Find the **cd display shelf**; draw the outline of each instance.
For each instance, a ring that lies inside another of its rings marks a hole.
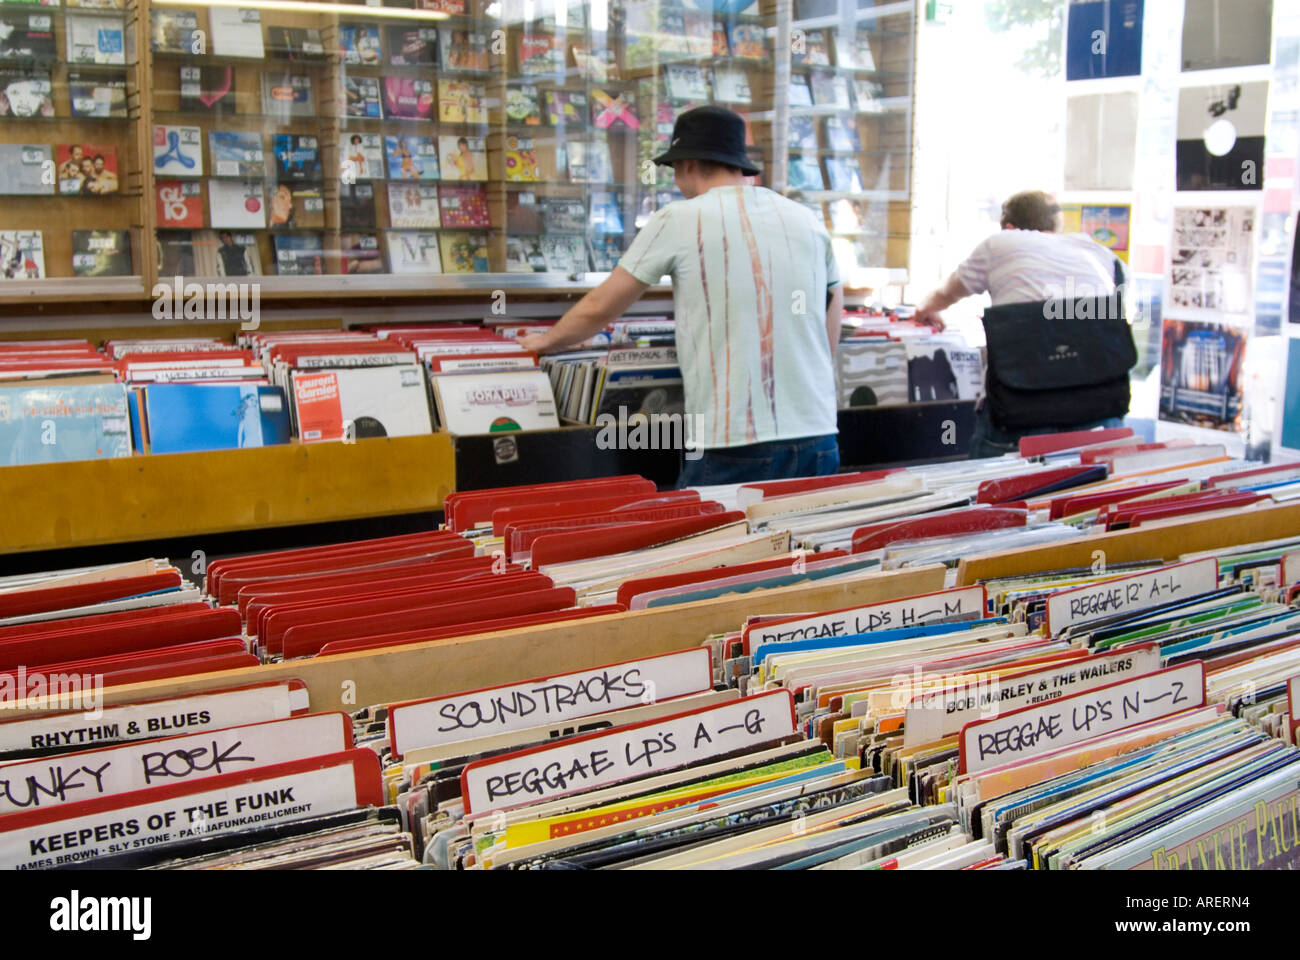
[[[388,517],[409,517],[437,512],[451,491],[638,473],[669,489],[675,484],[683,459],[678,450],[600,449],[596,427],[572,426],[556,430],[465,436],[447,434],[267,447],[0,467],[0,504],[5,505],[5,522],[0,525],[0,556],[246,532]],[[958,425],[951,435],[969,437],[974,414],[971,402],[937,402],[893,407],[857,408],[840,412],[841,445],[844,468],[943,459],[964,455],[966,450],[942,444],[948,422]]]
[[[124,685],[105,690],[104,703],[164,698],[258,682],[298,678],[306,684],[312,711],[355,708],[356,703],[378,704],[503,684],[581,668],[599,659],[613,662],[676,650],[702,641],[708,634],[733,630],[749,616],[862,605],[944,589],[946,570],[939,564],[883,572],[851,583],[796,585],[686,603],[675,606],[604,615],[578,621],[493,632],[335,656],[300,659],[185,678]],[[983,577],[1092,566],[1096,550],[1105,550],[1108,562],[1175,559],[1184,553],[1262,541],[1300,532],[1300,505],[1290,504],[1236,514],[1230,524],[1221,517],[1187,519],[1008,553],[968,558],[958,568],[957,585],[969,584]],[[33,714],[42,707],[38,700],[14,705],[16,716]]]
[[[905,0],[860,8],[854,0],[817,0],[811,17],[802,0],[715,0],[411,0],[399,5],[248,0],[247,9],[217,0],[113,0],[10,3],[0,4],[4,18],[49,18],[49,36],[21,48],[0,42],[0,148],[43,147],[58,170],[72,147],[106,147],[117,189],[9,186],[0,205],[0,232],[40,231],[43,263],[0,281],[0,315],[37,330],[44,305],[83,305],[88,313],[149,311],[156,283],[173,280],[256,283],[263,303],[443,303],[504,289],[524,299],[574,298],[601,281],[651,212],[674,197],[670,173],[647,162],[667,145],[675,115],[700,103],[725,103],[749,120],[749,152],[763,167],[762,183],[810,205],[859,269],[841,270],[849,288],[867,289],[871,270],[908,268],[915,3]],[[438,150],[439,176],[408,175],[397,140]],[[431,219],[395,219],[393,192],[424,186]],[[98,21],[111,26],[109,53],[86,54],[78,38]],[[795,158],[826,170],[820,188],[790,176]],[[394,248],[425,229],[424,247],[395,267]],[[426,53],[405,54],[402,38],[429,33]],[[280,164],[302,146],[310,154],[305,170]],[[455,191],[482,188],[470,217]],[[791,78],[810,91],[808,104],[790,102]],[[533,175],[519,177],[519,157],[536,155]],[[429,245],[440,247],[440,267],[425,269]],[[253,141],[243,161],[228,152]]]

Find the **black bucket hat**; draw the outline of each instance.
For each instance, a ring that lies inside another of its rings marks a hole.
[[[701,159],[737,167],[747,176],[755,176],[760,172],[745,150],[745,121],[737,114],[721,106],[707,105],[684,112],[676,119],[669,149],[653,159],[656,164],[669,165],[681,159]]]

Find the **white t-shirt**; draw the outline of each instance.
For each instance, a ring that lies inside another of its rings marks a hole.
[[[667,274],[673,280],[677,351],[683,377],[688,430],[692,443],[708,449],[837,433],[835,380],[826,330],[826,291],[840,282],[825,225],[806,208],[763,187],[716,187],[693,199],[674,202],[656,212],[637,235],[619,265],[643,283],[654,284]]]
[[[990,293],[993,305],[1108,295],[1114,292],[1114,267],[1117,258],[1112,252],[1083,233],[1066,234],[1015,229],[1002,231],[987,238],[956,268],[955,275],[971,294]]]

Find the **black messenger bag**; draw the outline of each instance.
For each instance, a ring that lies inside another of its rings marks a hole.
[[[1115,268],[1116,293],[1109,296],[1008,304],[987,308],[983,317],[987,343],[986,401],[993,426],[1008,432],[1043,427],[1068,427],[1126,415],[1130,404],[1129,372],[1137,361],[1137,352],[1124,314],[1121,290],[1122,276],[1118,261]]]

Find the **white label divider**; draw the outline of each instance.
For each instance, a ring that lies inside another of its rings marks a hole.
[[[1152,643],[1071,661],[1047,669],[941,689],[914,697],[905,709],[904,748],[931,743],[960,732],[967,723],[1040,703],[1057,700],[1113,682],[1119,677],[1144,675],[1161,669],[1162,661],[1158,645]]]
[[[1183,598],[1213,591],[1218,587],[1218,558],[1208,557],[1115,578],[1055,593],[1047,600],[1047,620],[1049,633],[1054,636],[1068,627],[1119,614],[1139,611]]]
[[[593,667],[585,670],[393,705],[388,712],[390,740],[395,757],[418,748],[468,741],[512,731],[663,701],[712,689],[712,655],[709,647],[696,647],[661,655]]]
[[[794,699],[788,690],[775,690],[716,706],[586,735],[468,764],[462,772],[462,798],[467,812],[475,814],[540,802],[571,792],[590,789],[665,771],[795,734]]]
[[[959,741],[960,773],[974,773],[1026,759],[1205,704],[1203,662],[1193,661],[1101,687],[1049,703],[1022,708],[992,719],[971,721],[962,728]]]
[[[38,869],[150,848],[155,845],[261,827],[383,802],[378,759],[371,750],[356,749],[188,783],[179,783],[40,810],[31,810],[0,816],[0,869]]]
[[[880,603],[748,625],[741,632],[747,652],[760,644],[797,640],[854,635],[879,630],[917,626],[963,616],[978,618],[986,616],[986,594],[983,585],[947,590]]]
[[[0,723],[0,753],[74,746],[91,746],[106,742],[154,738],[283,718],[308,711],[308,698],[304,682],[294,679],[162,700],[106,706],[97,711],[77,711],[29,717]]]
[[[53,806],[178,782],[194,780],[300,759],[335,753],[352,747],[352,723],[343,711],[300,716],[156,740],[131,742],[84,752],[62,754],[0,766],[0,814]]]

